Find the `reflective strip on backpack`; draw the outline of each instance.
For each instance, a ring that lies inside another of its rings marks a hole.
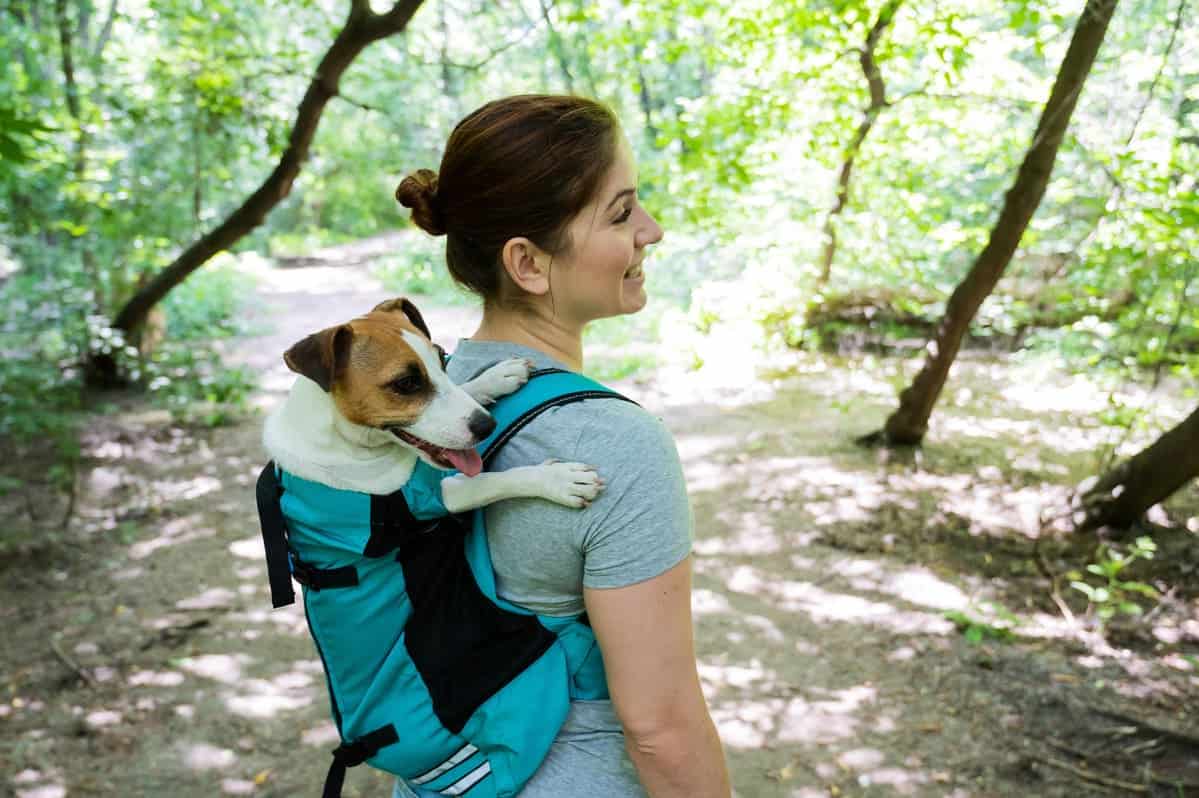
[[[479,750],[473,745],[468,743],[442,764],[427,772],[415,778],[409,780],[409,783],[417,785],[424,784],[435,779],[462,762]]]
[[[458,796],[464,794],[473,787],[491,772],[491,766],[489,762],[484,762],[482,765],[469,773],[457,782],[440,791],[442,795]]]

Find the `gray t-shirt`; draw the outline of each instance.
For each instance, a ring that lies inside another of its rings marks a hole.
[[[587,509],[568,508],[540,499],[512,499],[485,508],[489,545],[497,580],[497,593],[503,598],[541,614],[560,616],[583,612],[583,588],[618,588],[660,575],[683,560],[691,550],[692,519],[681,466],[673,438],[660,420],[635,404],[599,398],[549,409],[534,419],[500,450],[491,464],[492,471],[537,464],[551,458],[595,465],[607,487]],[[520,794],[520,798],[639,798],[645,795],[626,752],[621,727],[610,701],[576,701],[546,760]],[[447,369],[451,379],[461,384],[495,362],[514,357],[530,358],[538,368],[567,368],[539,351],[506,342],[485,342],[461,339]],[[396,797],[412,795],[400,784]]]
[[[541,614],[560,616],[583,613],[583,588],[621,588],[659,575],[680,562],[690,551],[692,521],[681,465],[672,436],[661,421],[637,405],[623,401],[596,399],[549,409],[534,419],[498,452],[491,465],[493,471],[540,463],[550,458],[594,464],[607,487],[587,509],[568,508],[542,499],[514,499],[495,503],[484,510],[499,596]],[[450,362],[447,373],[456,382],[464,382],[487,366],[511,357],[529,357],[538,368],[566,367],[536,350],[509,343],[461,340]]]

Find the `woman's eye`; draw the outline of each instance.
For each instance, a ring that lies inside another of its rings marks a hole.
[[[391,387],[397,392],[403,394],[410,394],[418,392],[421,388],[423,383],[419,377],[413,376],[406,376],[395,380],[391,383]]]
[[[631,216],[632,210],[632,206],[628,206],[614,221],[614,223],[618,224],[626,222]]]

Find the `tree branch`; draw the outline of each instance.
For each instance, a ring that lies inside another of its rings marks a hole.
[[[574,93],[574,78],[569,68],[561,38],[553,24],[549,13],[553,3],[547,3],[547,0],[539,0],[539,5],[546,25],[551,47],[558,62],[565,81],[568,92]]]
[[[118,0],[111,0],[108,12],[106,16],[105,22],[96,40],[91,55],[91,60],[95,63],[99,63],[106,45],[110,39],[114,23],[117,13]]]
[[[297,110],[287,147],[272,172],[242,204],[219,224],[180,253],[173,262],[159,272],[128,301],[114,319],[113,326],[129,334],[140,327],[149,311],[177,285],[217,253],[231,246],[249,232],[263,223],[268,213],[287,196],[307,157],[323,112],[330,99],[338,95],[341,76],[365,48],[376,41],[403,30],[421,4],[421,0],[400,0],[385,14],[364,14],[367,4],[358,0],[353,0],[347,21],[317,66]],[[98,380],[115,378],[115,364],[103,362],[99,357],[92,359],[92,378]]]
[[[875,57],[875,49],[886,28],[890,25],[903,0],[888,0],[887,4],[883,7],[868,34],[863,47],[859,49],[859,62],[868,85],[871,100],[863,112],[862,119],[852,139],[846,148],[838,180],[837,192],[833,207],[827,213],[823,230],[825,243],[817,286],[822,288],[830,279],[837,246],[835,219],[841,214],[848,203],[852,173],[856,159],[865,140],[882,110],[887,107],[886,87]]]

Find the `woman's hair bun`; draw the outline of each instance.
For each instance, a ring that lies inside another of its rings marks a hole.
[[[415,224],[430,234],[438,237],[446,232],[444,219],[440,206],[438,194],[438,175],[430,169],[420,169],[404,178],[396,189],[395,195],[398,202],[405,207],[412,209],[412,216]]]

